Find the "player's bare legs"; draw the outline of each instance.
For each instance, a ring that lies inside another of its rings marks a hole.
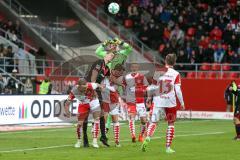
[[[129,125],[130,133],[132,138],[132,142],[135,143],[136,141],[135,126],[135,118],[136,114],[132,113],[130,113],[129,116]]]

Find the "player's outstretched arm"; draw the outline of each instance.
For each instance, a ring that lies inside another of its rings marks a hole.
[[[124,55],[127,56],[132,53],[133,48],[132,47],[131,45],[125,42],[122,42],[123,49],[122,50],[121,49],[119,53]]]

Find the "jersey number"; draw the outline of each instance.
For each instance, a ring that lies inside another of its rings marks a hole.
[[[172,80],[161,80],[159,81],[160,89],[160,93],[163,94],[169,94],[167,93],[171,92],[172,88],[173,88],[171,84]]]

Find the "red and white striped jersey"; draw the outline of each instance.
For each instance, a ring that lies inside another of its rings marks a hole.
[[[148,87],[148,82],[146,78],[143,74],[137,73],[130,73],[126,75],[123,80],[123,84],[125,85],[125,90],[126,102],[135,103],[144,103],[144,96],[147,85]]]
[[[74,86],[70,93],[69,94],[68,98],[69,100],[73,100],[75,98],[79,100],[79,102],[84,104],[89,103],[93,98],[94,100],[95,95],[95,91],[98,86],[97,83],[89,83],[85,84],[87,85],[87,90],[86,88],[85,92],[80,92],[78,88],[79,87],[78,85]]]
[[[168,68],[168,70],[163,75],[158,78],[156,86],[151,89],[155,90],[151,92],[154,94],[153,99],[154,106],[159,107],[167,107],[171,108],[172,107],[176,107],[177,103],[176,102],[176,98],[175,85],[181,85],[181,80],[179,72],[178,72],[172,68]]]
[[[119,103],[119,95],[117,91],[117,86],[113,84],[115,83],[110,82],[108,78],[106,78],[102,81],[101,85],[102,83],[105,87],[105,89],[101,92],[102,96],[103,103],[104,102],[113,104],[114,103]]]

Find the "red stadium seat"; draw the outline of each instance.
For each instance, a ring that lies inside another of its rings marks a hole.
[[[224,63],[222,67],[223,71],[229,71],[231,68],[229,64],[228,63]]]
[[[210,67],[209,63],[203,63],[201,67],[200,68],[201,70],[206,71],[210,70],[211,69],[211,65]]]
[[[213,65],[212,63],[212,68],[210,68],[214,71],[218,71],[222,68],[221,67],[218,63],[214,63]]]
[[[238,78],[238,73],[234,72],[231,72],[229,75],[230,80],[231,79],[235,79]]]
[[[228,72],[224,72],[221,76],[222,79],[226,79],[229,78],[229,73]]]
[[[212,79],[216,79],[218,76],[217,72],[209,72],[208,74],[208,78]]]
[[[125,29],[126,28],[132,28],[133,26],[133,21],[130,19],[126,19],[124,22]]]
[[[196,72],[188,72],[187,74],[187,78],[196,78]]]
[[[205,79],[207,76],[208,75],[204,72],[198,72],[198,78],[203,79]]]

